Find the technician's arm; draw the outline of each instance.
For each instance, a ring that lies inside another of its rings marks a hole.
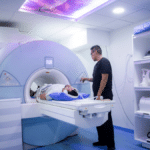
[[[97,95],[98,96],[97,100],[101,100],[100,99],[101,94],[105,87],[108,80],[108,74],[102,74],[102,80],[100,81],[100,85]]]
[[[93,82],[93,78],[81,78],[81,82],[82,80],[83,82],[87,80],[87,81],[92,82]]]

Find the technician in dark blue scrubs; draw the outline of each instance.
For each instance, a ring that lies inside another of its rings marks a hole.
[[[94,66],[93,77],[94,78],[82,78],[80,79],[84,82],[86,80],[92,82],[93,82],[93,87],[94,97],[97,96],[97,99],[95,100],[101,100],[100,97],[103,96],[103,99],[108,99],[112,100],[113,99],[112,86],[112,72],[111,65],[108,59],[102,57],[102,51],[100,47],[101,46],[96,45],[91,48],[91,54],[93,61],[97,61],[96,65]],[[108,148],[108,150],[113,150],[115,149],[114,134],[113,121],[112,123],[111,110],[108,114],[108,120],[102,125],[97,127],[98,137],[98,142],[93,143],[93,146],[105,146],[105,144]]]

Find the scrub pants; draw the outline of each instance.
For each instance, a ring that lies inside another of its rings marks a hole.
[[[107,145],[108,148],[115,148],[114,135],[114,131],[112,119],[111,112],[111,110],[108,114],[108,120],[102,125],[97,127],[98,136],[98,140],[101,145]],[[104,99],[107,99],[108,97],[105,97],[103,96]],[[112,96],[111,98],[109,97],[109,99],[112,99]]]
[[[100,144],[105,145],[107,145],[108,148],[115,148],[114,135],[113,123],[112,122],[111,112],[109,112],[108,115],[108,120],[102,125],[97,127],[98,136],[98,140]]]

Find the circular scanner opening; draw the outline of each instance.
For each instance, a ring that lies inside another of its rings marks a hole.
[[[36,102],[36,99],[35,98],[31,98],[30,93],[30,88],[32,91],[36,91],[39,85],[40,87],[42,86],[46,83],[47,84],[70,84],[66,76],[61,72],[55,69],[44,69],[46,68],[35,71],[33,74],[32,73],[28,80],[25,86],[24,96],[25,98],[25,102],[28,103]]]

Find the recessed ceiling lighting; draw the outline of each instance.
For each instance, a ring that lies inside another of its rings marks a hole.
[[[113,11],[113,13],[118,14],[120,14],[124,12],[125,11],[124,8],[118,7],[120,8],[115,8]]]
[[[27,12],[31,13],[44,15],[48,16],[61,18],[65,19],[74,20],[76,21],[89,14],[111,3],[116,0],[25,0],[24,4],[23,4],[19,10],[20,11]]]

